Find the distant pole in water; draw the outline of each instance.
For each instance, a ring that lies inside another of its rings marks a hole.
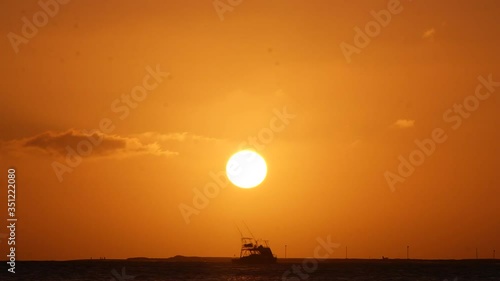
[[[495,248],[493,251],[493,259],[495,259]]]
[[[347,259],[348,258],[347,255],[347,245],[346,247],[345,258]]]
[[[411,246],[407,246],[407,259],[409,259],[409,247]]]
[[[287,245],[285,245],[285,258],[286,260],[287,252]]]
[[[476,248],[476,259],[478,259],[478,248]]]

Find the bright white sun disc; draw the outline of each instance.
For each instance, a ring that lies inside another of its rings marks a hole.
[[[265,178],[267,174],[267,166],[265,161],[263,157],[256,152],[251,150],[243,150],[238,152],[231,156],[227,163],[226,167],[226,171],[228,179],[235,185],[242,188],[252,188],[260,184]]]

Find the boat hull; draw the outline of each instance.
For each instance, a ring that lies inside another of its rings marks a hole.
[[[272,264],[277,262],[277,258],[275,257],[263,257],[259,255],[252,255],[248,256],[235,259],[232,259],[233,264],[234,263],[243,264]]]

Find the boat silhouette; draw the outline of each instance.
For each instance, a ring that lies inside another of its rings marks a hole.
[[[252,236],[253,237],[244,237],[238,227],[241,237],[241,244],[240,257],[231,260],[235,263],[248,264],[269,264],[277,262],[277,257],[273,254],[269,244],[268,240],[256,239]],[[251,233],[249,229],[247,230]]]

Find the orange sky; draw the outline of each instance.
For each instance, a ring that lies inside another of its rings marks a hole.
[[[74,1],[57,5],[58,11],[31,37],[14,47],[8,34],[22,36],[23,17],[33,22],[33,15],[42,10],[37,1],[3,1],[0,5],[1,58],[0,169],[7,180],[7,168],[17,168],[17,254],[19,259],[71,259],[97,257],[120,258],[135,256],[166,257],[175,255],[232,256],[239,253],[239,234],[233,223],[245,220],[255,235],[270,240],[273,251],[281,258],[287,243],[289,257],[312,256],[319,236],[342,245],[330,257],[342,258],[347,245],[350,257],[406,257],[406,245],[410,245],[412,258],[474,258],[476,246],[481,257],[491,257],[493,248],[500,249],[498,143],[500,86],[457,126],[457,112],[444,119],[443,114],[475,93],[480,76],[500,82],[500,30],[498,1],[400,1],[399,12],[361,49],[346,59],[340,46],[344,42],[353,46],[356,26],[362,28],[374,19],[371,11],[378,12],[397,0],[333,1],[243,1],[220,16],[211,1]],[[187,224],[179,208],[180,204],[193,206],[194,189],[201,190],[213,180],[210,174],[224,171],[227,159],[249,138],[257,138],[258,150],[268,163],[268,177],[255,189],[223,188]],[[391,189],[384,175],[388,171],[397,175],[400,154],[407,159],[417,147],[414,141],[430,138],[435,128],[442,128],[447,137],[414,173]],[[103,122],[109,131],[93,135],[102,137],[102,142],[71,171],[58,178],[53,162],[65,163],[66,147],[75,147]],[[283,109],[293,116],[263,144],[259,137]],[[121,98],[140,88],[150,87],[143,100],[127,104]],[[0,237],[1,252],[6,252],[6,241]],[[0,210],[0,220],[5,222],[6,212]],[[157,66],[161,73],[151,76]]]

